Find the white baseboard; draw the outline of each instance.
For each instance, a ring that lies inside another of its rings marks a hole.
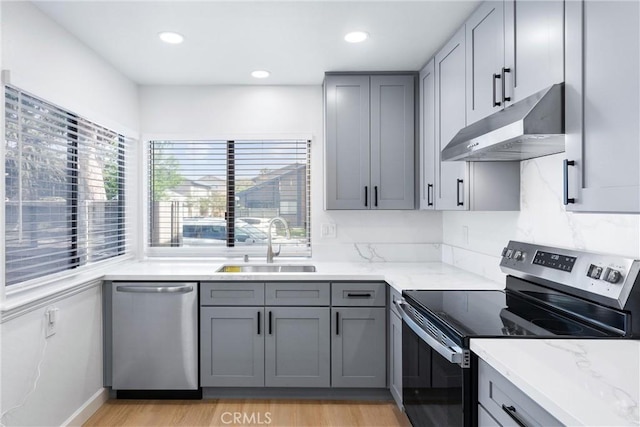
[[[99,390],[66,420],[62,424],[62,426],[78,427],[83,425],[109,398],[109,391],[106,387]]]

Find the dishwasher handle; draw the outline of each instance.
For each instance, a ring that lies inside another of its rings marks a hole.
[[[175,293],[180,294],[189,293],[193,291],[194,289],[192,285],[181,285],[177,286],[116,286],[116,292],[135,293],[169,293],[173,294]]]

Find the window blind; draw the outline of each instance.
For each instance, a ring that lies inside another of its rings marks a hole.
[[[126,141],[124,137],[61,108],[12,87],[5,86],[5,244],[6,285],[11,285],[118,256],[126,252],[124,214],[125,202],[124,193]]]
[[[266,251],[270,220],[276,217],[283,218],[287,228],[277,221],[272,228],[272,239],[276,249],[280,246],[282,256],[310,256],[310,140],[221,140],[217,141],[149,141],[149,247],[207,248],[207,254],[227,255],[233,251],[261,254]]]

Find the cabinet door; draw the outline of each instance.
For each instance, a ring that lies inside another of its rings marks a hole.
[[[392,311],[390,309],[389,318],[389,354],[390,358],[389,363],[389,388],[392,395],[398,406],[402,409],[402,321],[400,317]]]
[[[440,154],[443,149],[466,123],[465,102],[465,34],[463,26],[435,57],[436,95],[436,135],[437,141],[436,178],[436,209],[441,210],[463,210],[468,209],[468,193],[465,189],[467,185],[467,162],[440,162]]]
[[[414,182],[415,178],[414,171],[415,132],[414,121],[414,76],[410,75],[371,76],[371,185],[373,190],[371,202],[372,209],[413,209],[415,202]]]
[[[420,155],[420,209],[427,210],[431,210],[435,209],[435,163],[438,156],[436,152],[435,109],[435,62],[433,58],[421,71],[419,76],[420,82],[420,147],[419,151]]]
[[[266,307],[267,321],[265,344],[265,386],[270,387],[330,387],[330,342],[329,335],[330,331],[329,308],[309,307]]]
[[[380,388],[386,388],[386,308],[332,308],[331,379],[332,387],[357,387]]]
[[[507,105],[525,98],[554,84],[564,82],[564,0],[541,0],[537,1],[523,0],[506,0],[504,4],[505,10],[505,67],[511,71],[505,74],[506,80],[506,96],[510,98]]]
[[[566,80],[565,84],[566,144],[566,157],[575,164],[565,166],[565,182],[566,196],[567,210],[574,211],[640,213],[640,120],[640,32],[639,3],[635,1],[567,1],[566,6]]]
[[[265,299],[266,305],[273,306],[330,306],[331,291],[330,293],[331,285],[327,282],[266,282]]]
[[[260,307],[202,307],[200,314],[200,368],[201,386],[230,386],[247,387],[264,386],[264,309]]]
[[[473,13],[466,23],[466,53],[467,57],[466,70],[467,88],[466,93],[467,123],[471,124],[503,108],[502,95],[502,69],[504,65],[504,7],[502,1],[486,1]]]
[[[326,209],[369,209],[372,191],[370,184],[370,89],[368,76],[327,75],[325,81],[326,180]]]

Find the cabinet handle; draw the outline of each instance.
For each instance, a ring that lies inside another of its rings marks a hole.
[[[378,186],[374,186],[374,206],[377,207],[378,207]]]
[[[261,313],[259,310],[257,313],[257,334],[260,335],[261,333]]]
[[[457,197],[456,195],[457,206],[462,206],[464,205],[464,201],[460,201],[460,192],[461,194],[460,187],[461,189],[461,184],[463,184],[463,180],[461,179],[457,179]]]
[[[528,427],[528,425],[518,416],[516,412],[516,408],[513,406],[507,406],[504,404],[502,404],[502,408],[504,412],[506,412],[513,421],[521,427]]]
[[[339,335],[339,312],[336,312],[336,335]]]
[[[492,88],[493,90],[493,106],[499,106],[502,104],[498,101],[497,100],[497,96],[496,91],[497,93],[496,84],[496,80],[501,78],[500,74],[493,74]]]
[[[568,170],[569,166],[575,166],[575,161],[571,160],[564,159],[563,164],[563,203],[565,206],[569,204],[575,204],[575,198],[569,198]]]
[[[268,323],[269,335],[273,334],[272,333],[272,313],[273,312],[269,311],[268,318]]]
[[[428,184],[427,187],[427,206],[433,206],[432,196],[433,188],[433,184]]]
[[[373,295],[370,293],[347,293],[347,297],[354,298],[369,298]]]
[[[368,186],[365,186],[364,189],[364,206],[367,207],[368,207]]]
[[[502,87],[502,100],[505,104],[507,101],[511,101],[511,97],[507,97],[506,94],[506,79],[505,74],[507,73],[511,73],[511,69],[503,66],[501,75]]]

